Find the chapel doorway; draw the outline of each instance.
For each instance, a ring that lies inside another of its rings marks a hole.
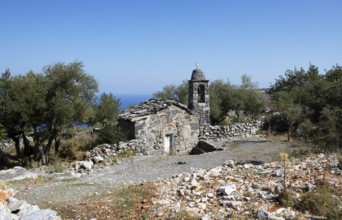
[[[172,134],[166,134],[164,138],[164,153],[166,154],[170,154],[172,148],[173,136]]]

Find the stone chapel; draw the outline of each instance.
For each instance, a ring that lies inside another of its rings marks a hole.
[[[119,125],[126,134],[128,140],[137,139],[144,143],[143,154],[188,154],[197,144],[201,135],[204,131],[205,127],[209,126],[210,122],[209,90],[208,86],[209,80],[206,79],[202,70],[197,67],[192,73],[191,78],[188,82],[189,84],[188,105],[186,106],[180,103],[170,100],[151,99],[144,102],[139,105],[130,108],[124,111],[119,117]]]

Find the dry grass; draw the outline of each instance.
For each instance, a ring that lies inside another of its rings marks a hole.
[[[89,219],[93,218],[100,219],[148,219],[154,219],[154,217],[148,212],[152,206],[151,198],[155,196],[155,189],[153,183],[146,183],[144,184],[127,186],[110,194],[86,199],[82,202],[70,204],[58,204],[52,205],[52,208],[57,211],[61,215],[62,219]]]
[[[301,201],[296,203],[295,207],[302,212],[304,212],[308,211],[313,214],[315,215],[319,215],[327,217],[329,219],[334,219],[339,220],[342,215],[341,201],[337,197],[333,195],[332,191],[329,187],[328,185],[320,185],[322,186],[318,186],[318,188],[316,192],[312,192],[304,193],[301,197]]]

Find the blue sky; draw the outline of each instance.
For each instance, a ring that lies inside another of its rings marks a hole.
[[[177,84],[189,79],[197,61],[209,80],[221,79],[228,80],[234,84],[240,84],[240,77],[244,74],[251,76],[253,81],[258,82],[259,87],[267,87],[288,69],[299,67],[307,68],[311,63],[319,67],[322,73],[336,64],[342,65],[342,1],[337,0],[190,0],[28,0],[0,0],[0,71],[3,72],[8,67],[13,74],[23,74],[31,70],[41,73],[43,66],[60,62],[68,63],[76,60],[84,62],[86,72],[98,79],[100,91],[116,94],[150,94],[161,89],[165,84]]]

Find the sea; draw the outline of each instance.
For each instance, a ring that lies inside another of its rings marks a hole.
[[[152,98],[154,96],[151,94],[114,94],[115,98],[120,100],[121,104],[120,109],[121,111],[126,109],[131,106],[140,104],[140,103]]]

